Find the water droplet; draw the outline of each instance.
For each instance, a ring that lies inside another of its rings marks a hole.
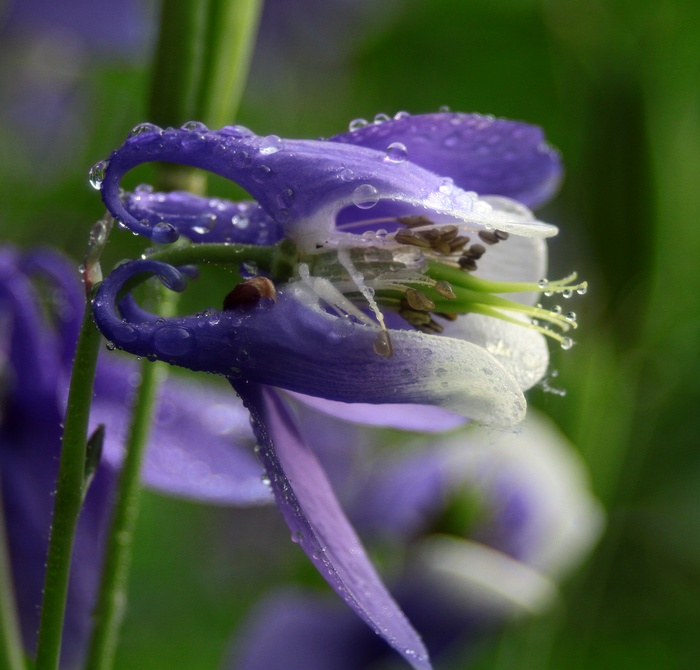
[[[448,106],[447,105],[443,105],[442,107],[441,105],[438,111],[441,113],[449,113],[451,112],[451,108]]]
[[[567,299],[571,298],[573,294],[573,290],[571,289],[564,289],[561,293],[563,297],[563,298]]]
[[[261,481],[265,486],[269,486],[271,485],[271,481],[270,477],[266,474],[262,474],[261,477]]]
[[[133,127],[128,136],[129,138],[145,133],[149,132],[153,132],[162,133],[162,128],[154,124],[150,123],[142,123]]]
[[[376,205],[379,199],[379,194],[377,189],[370,184],[362,184],[355,189],[352,196],[353,203],[360,209],[368,209]]]
[[[561,315],[562,311],[562,309],[560,305],[556,305],[551,308],[551,313],[555,315]]]
[[[566,319],[569,321],[574,322],[577,320],[577,316],[575,312],[571,311],[568,311],[566,315]]]
[[[136,186],[133,192],[137,195],[142,196],[153,194],[154,190],[153,186],[149,184],[144,183]]]
[[[109,341],[106,344],[106,346],[107,350],[112,351],[116,350],[116,346],[113,342]]]
[[[448,177],[442,179],[439,188],[439,190],[441,193],[449,195],[454,191],[454,183],[452,179]]]
[[[231,220],[233,226],[239,229],[244,229],[248,227],[250,222],[249,218],[245,216],[234,215]]]
[[[374,123],[376,124],[380,124],[391,120],[390,116],[384,113],[379,113],[375,115],[374,119]]]
[[[398,111],[394,116],[394,120],[398,120],[405,119],[410,117],[410,113],[406,111]]]
[[[582,295],[586,294],[586,293],[588,289],[588,284],[587,282],[583,282],[576,290],[577,294]]]
[[[272,170],[268,165],[263,164],[254,168],[252,175],[254,180],[259,183],[263,183],[271,176]]]
[[[276,135],[269,135],[261,139],[260,146],[260,153],[267,155],[272,154],[277,152],[283,148],[283,143],[280,137]]]
[[[104,179],[105,172],[109,164],[109,160],[104,160],[96,163],[90,168],[89,175],[89,181],[92,187],[98,191],[101,187]]]
[[[161,354],[167,356],[179,356],[190,352],[193,348],[195,343],[193,333],[185,327],[173,325],[165,325],[154,333],[153,340],[155,349]]]
[[[183,130],[193,132],[193,131],[200,132],[207,132],[209,129],[204,123],[196,121],[189,121],[182,125],[181,128]]]
[[[285,188],[278,193],[276,197],[276,202],[279,207],[284,208],[288,208],[294,203],[295,197],[294,191],[290,188]]]
[[[398,163],[404,162],[407,158],[408,154],[406,146],[399,142],[393,142],[387,147],[386,152],[385,160],[389,162]]]
[[[561,347],[563,350],[567,350],[571,349],[574,343],[571,337],[565,337],[561,342]]]
[[[349,130],[352,132],[360,129],[368,125],[370,123],[366,119],[362,118],[356,118],[350,122],[349,126]]]
[[[545,278],[538,280],[538,287],[541,289],[545,289],[547,288],[549,284],[549,280]]]
[[[343,181],[350,181],[355,173],[350,169],[348,168],[343,168],[340,172],[338,176]]]
[[[138,338],[138,334],[135,328],[131,325],[125,322],[124,323],[115,325],[113,329],[114,334],[117,340],[122,343],[127,343],[134,342]]]
[[[153,241],[160,244],[168,244],[176,241],[179,237],[179,233],[173,225],[167,222],[159,222],[153,227],[152,236]]]

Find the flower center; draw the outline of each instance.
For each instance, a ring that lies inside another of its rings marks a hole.
[[[299,258],[297,269],[299,280],[312,290],[324,303],[339,314],[381,328],[374,348],[380,355],[391,356],[391,342],[385,325],[384,312],[396,312],[411,326],[425,333],[441,333],[444,329],[443,322],[454,321],[459,315],[474,313],[496,318],[535,330],[556,341],[566,350],[574,344],[568,332],[577,327],[575,312],[564,312],[558,304],[550,309],[519,302],[502,295],[516,293],[559,294],[566,298],[586,292],[587,282],[577,282],[575,273],[559,281],[517,282],[487,280],[474,276],[479,261],[493,245],[507,243],[508,233],[496,229],[465,231],[456,225],[436,225],[423,215],[393,219],[403,226],[391,234],[380,231],[362,236],[352,235],[337,240],[333,246],[324,246]]]

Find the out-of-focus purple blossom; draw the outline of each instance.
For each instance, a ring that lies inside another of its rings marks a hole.
[[[557,597],[557,583],[582,561],[598,538],[604,523],[601,508],[589,491],[585,466],[573,448],[547,419],[536,414],[529,416],[519,433],[490,433],[474,426],[406,456],[405,452],[370,460],[370,466],[345,470],[337,484],[345,493],[348,512],[365,536],[398,555],[392,589],[400,605],[421,634],[438,668],[454,654],[468,652],[469,644],[498,629],[508,619],[545,611]],[[251,670],[262,667],[271,670],[360,670],[393,667],[389,648],[359,626],[357,621],[324,597],[290,587],[274,593],[256,606],[238,635],[226,670]]]
[[[48,540],[70,370],[83,308],[83,291],[76,268],[64,258],[48,249],[23,253],[8,245],[0,247],[0,475],[11,562],[24,642],[30,652],[35,648]],[[270,489],[261,482],[261,468],[252,451],[254,440],[246,411],[229,396],[197,384],[168,381],[161,392],[143,472],[144,483],[159,491],[210,502],[243,505],[263,504],[271,501]],[[139,375],[136,361],[103,357],[98,364],[90,431],[102,423],[106,428],[103,457],[87,494],[76,537],[64,637],[62,666],[76,667],[84,650],[101,562],[102,544],[116,472],[121,462],[131,400]]]
[[[2,127],[0,134],[0,152],[13,157],[13,173],[28,171],[34,178],[53,179],[71,164],[70,157],[79,155],[91,130],[89,112],[91,75],[96,66],[106,64],[132,64],[144,61],[153,31],[153,3],[130,0],[69,0],[63,3],[46,0],[10,0],[0,16],[0,119]],[[62,170],[54,170],[59,162]]]
[[[546,281],[546,237],[556,234],[557,228],[537,220],[526,205],[536,206],[551,196],[562,172],[558,154],[544,142],[542,131],[526,124],[476,115],[442,113],[416,116],[400,113],[322,141],[261,137],[238,125],[214,131],[195,121],[165,131],[149,123],[136,126],[122,147],[94,166],[89,177],[113,216],[125,227],[163,244],[184,236],[195,242],[280,245],[281,262],[270,264],[271,276],[242,286],[257,297],[243,304],[228,295],[224,310],[210,309],[195,315],[162,320],[144,310],[122,288],[139,275],[155,275],[172,290],[184,290],[185,278],[176,268],[147,258],[121,265],[106,278],[93,304],[98,325],[109,339],[131,353],[226,376],[251,412],[263,462],[279,506],[293,536],[326,579],[355,612],[417,668],[429,667],[422,643],[380,581],[345,516],[293,410],[293,401],[277,389],[310,396],[317,409],[377,425],[453,427],[460,417],[502,427],[517,424],[526,413],[523,391],[539,381],[549,362],[544,333],[570,347],[570,340],[530,320],[539,317],[569,331],[575,319],[533,306],[542,290],[572,293],[576,285]],[[118,189],[123,175],[138,164],[158,160],[193,166],[230,178],[248,191],[255,201],[235,203],[183,193],[154,193],[145,187],[126,195]],[[490,293],[518,293],[513,300]]]

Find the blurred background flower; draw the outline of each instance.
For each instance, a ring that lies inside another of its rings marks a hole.
[[[592,490],[607,510],[607,529],[591,562],[563,585],[560,607],[548,614],[508,625],[496,645],[480,645],[470,667],[564,668],[568,670],[693,667],[700,652],[694,621],[700,620],[700,453],[697,448],[700,365],[699,351],[700,235],[695,219],[700,207],[700,90],[696,84],[700,65],[700,5],[691,0],[560,2],[553,0],[408,0],[352,25],[343,13],[305,11],[301,0],[284,3],[284,13],[302,17],[303,34],[348,36],[339,56],[329,57],[333,41],[300,54],[284,19],[274,34],[287,36],[291,76],[266,73],[280,39],[265,37],[276,2],[269,0],[248,94],[237,120],[261,134],[273,132],[289,137],[330,136],[345,129],[350,119],[405,109],[413,113],[435,111],[442,105],[523,120],[542,126],[564,157],[567,173],[562,192],[540,216],[562,227],[552,258],[552,277],[576,268],[592,287],[579,309],[578,343],[570,352],[554,352],[548,380],[528,398],[552,416],[589,465]],[[147,494],[138,532],[131,601],[117,667],[138,670],[217,667],[232,631],[266,587],[312,581],[300,553],[273,510],[208,509]],[[101,215],[85,174],[144,117],[145,63],[95,61],[84,77],[91,92],[82,128],[85,142],[79,156],[66,150],[50,181],[22,167],[23,153],[8,150],[13,126],[0,127],[0,236],[27,245],[38,240],[59,246],[75,258],[82,256],[89,224]],[[112,235],[105,263],[141,254],[142,246],[128,235]],[[212,193],[231,197],[227,185],[212,183]],[[2,68],[19,69],[4,51]],[[134,173],[131,188],[148,177]]]
[[[492,432],[473,425],[446,438],[396,439],[401,449],[377,457],[371,433],[365,429],[365,452],[352,469],[335,466],[336,486],[343,491],[349,515],[381,557],[398,601],[424,639],[436,667],[450,667],[449,661],[474,656],[475,648],[507,621],[550,610],[559,598],[557,582],[582,561],[602,533],[603,512],[588,490],[588,474],[581,458],[549,421],[534,410],[518,432]],[[317,590],[300,591],[287,588],[272,593],[256,606],[238,634],[228,667],[232,670],[253,670],[257,668],[300,670],[347,669],[396,667],[397,656],[368,629],[364,630],[331,601],[320,596]],[[316,448],[327,461],[337,459],[339,454],[318,441]],[[318,433],[320,419],[302,411]],[[358,426],[346,425],[344,432],[363,432]]]

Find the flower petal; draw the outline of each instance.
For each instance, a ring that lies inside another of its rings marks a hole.
[[[93,306],[96,320],[103,333],[118,346],[136,355],[153,357],[192,369],[245,379],[298,392],[345,402],[432,404],[494,426],[512,426],[524,418],[526,403],[516,380],[484,349],[468,342],[411,331],[390,331],[394,354],[388,358],[375,354],[374,347],[379,330],[328,314],[310,297],[293,290],[279,291],[277,303],[261,304],[248,312],[229,311],[159,320],[136,307],[129,296],[119,303],[120,314],[116,313],[115,302],[126,281],[141,272],[157,274],[168,284],[180,284],[182,278],[175,268],[155,261],[136,261],[117,267],[101,285]]]
[[[320,598],[309,593],[286,590],[274,593],[256,605],[242,629],[236,636],[236,643],[224,668],[229,670],[294,670],[356,670],[366,666],[365,657],[371,655],[372,644],[357,644],[365,639],[358,629],[362,624],[347,610],[340,609],[325,598]]]
[[[231,202],[224,199],[203,197],[182,191],[166,193],[155,192],[145,187],[140,187],[133,193],[125,193],[124,198],[124,207],[134,218],[146,225],[151,235],[168,224],[176,229],[178,233],[196,242],[207,243],[225,243],[271,245],[282,239],[282,227],[269,216],[257,203],[249,201]]]
[[[296,393],[290,393],[296,400],[317,411],[342,420],[371,426],[421,432],[440,432],[452,430],[465,425],[467,420],[461,415],[430,405],[415,405],[390,403],[378,405],[358,402],[354,403],[348,403]]]
[[[274,390],[254,384],[234,382],[234,386],[250,411],[260,446],[259,455],[269,476],[278,505],[292,533],[292,537],[302,548],[322,575],[347,604],[415,668],[425,670],[431,667],[423,644],[380,580],[366,555],[358,537],[347,520],[316,457],[302,441],[291,414]]]
[[[524,123],[474,114],[450,113],[438,113],[411,116],[403,114],[392,120],[374,124],[332,137],[330,141],[352,144],[390,153],[389,146],[399,144],[405,147],[406,159],[444,177],[452,178],[455,184],[463,189],[486,195],[493,194],[507,196],[534,208],[548,200],[558,188],[562,171],[559,153],[546,143],[541,128]]]
[[[306,140],[281,140],[277,136],[259,137],[240,127],[227,127],[217,131],[209,131],[192,124],[192,129],[151,130],[131,137],[104,162],[93,168],[91,181],[101,187],[104,203],[114,217],[134,232],[150,237],[159,242],[171,242],[178,237],[175,226],[165,227],[157,231],[133,217],[125,208],[119,196],[119,183],[126,172],[144,162],[165,161],[197,167],[231,179],[247,190],[268,214],[284,227],[285,235],[296,240],[299,247],[311,249],[328,241],[334,230],[336,214],[346,207],[355,207],[361,218],[367,218],[366,211],[383,199],[447,216],[477,227],[491,225],[493,208],[473,194],[454,187],[446,190],[443,177],[408,162],[386,163],[384,152],[344,143]],[[498,216],[498,228],[529,236],[550,236],[557,233],[556,227],[535,221],[509,223]]]
[[[526,327],[525,323],[521,326],[492,317],[475,314],[467,314],[454,321],[445,323],[445,336],[461,339],[482,347],[500,363],[515,379],[524,392],[540,381],[546,373],[549,363],[549,351],[545,335]],[[518,315],[514,314],[510,318],[518,319]]]
[[[263,470],[253,451],[255,440],[250,426],[248,412],[229,392],[218,392],[199,384],[170,377],[161,389],[149,437],[141,474],[144,485],[161,493],[210,503],[242,505],[269,504],[272,500],[269,489],[260,481]],[[113,354],[114,358],[100,361],[90,422],[91,430],[103,423],[106,427],[103,459],[113,467],[121,467],[128,427],[128,418],[124,408],[128,406],[134,391],[132,384],[138,381],[138,366]]]

